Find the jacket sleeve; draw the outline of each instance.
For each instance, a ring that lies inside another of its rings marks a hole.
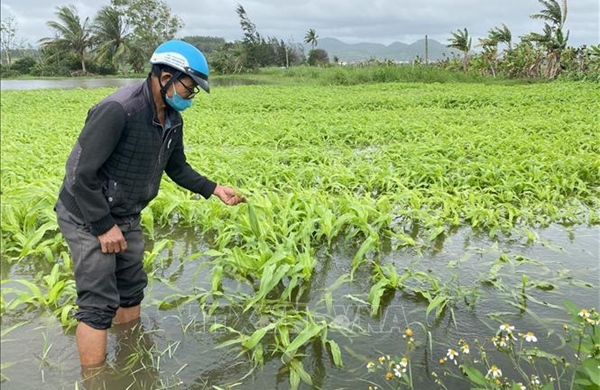
[[[194,170],[187,161],[184,151],[182,139],[181,137],[175,144],[172,154],[166,166],[165,171],[172,180],[179,185],[193,192],[201,195],[207,200],[213,193],[217,184]]]
[[[67,163],[67,182],[69,186],[69,191],[74,197],[86,223],[90,225],[92,234],[99,235],[109,230],[116,223],[110,213],[110,209],[102,190],[102,181],[98,174],[102,166],[114,150],[123,132],[125,124],[125,111],[119,102],[102,102],[90,109],[83,129]]]

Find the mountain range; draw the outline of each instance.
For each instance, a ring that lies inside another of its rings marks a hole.
[[[358,62],[370,59],[402,61],[410,62],[419,56],[424,62],[425,58],[425,38],[410,44],[399,42],[394,42],[388,45],[373,43],[365,43],[348,44],[334,38],[323,38],[318,40],[316,49],[322,49],[326,51],[331,61],[336,57],[343,62]],[[428,39],[428,59],[430,62],[440,60],[446,57],[451,57],[454,55],[460,55],[460,52],[449,48],[445,45],[435,40]]]

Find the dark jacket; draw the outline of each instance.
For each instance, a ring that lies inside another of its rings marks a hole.
[[[213,194],[216,184],[198,173],[187,163],[183,145],[183,123],[180,113],[167,106],[167,114],[172,126],[165,132],[158,121],[148,77],[146,81],[138,85],[123,88],[112,94],[90,109],[83,129],[67,161],[65,176],[59,197],[67,209],[84,220],[94,235],[100,235],[115,225],[115,217],[137,215],[157,195],[163,171],[177,184],[206,198]]]

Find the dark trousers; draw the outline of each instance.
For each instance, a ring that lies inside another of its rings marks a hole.
[[[89,228],[81,219],[69,212],[59,200],[55,207],[60,229],[68,244],[73,261],[77,294],[77,300],[78,310],[76,314],[77,319],[96,329],[105,329],[109,328],[118,308],[123,307],[132,307],[140,304],[144,296],[144,289],[147,284],[147,276],[143,268],[144,245],[139,216],[135,217],[116,218],[118,225],[122,232],[127,243],[126,251],[119,253],[102,254],[100,242],[97,237],[91,234]]]

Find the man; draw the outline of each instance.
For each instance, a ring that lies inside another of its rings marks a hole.
[[[136,86],[126,87],[112,94],[90,109],[82,131],[67,161],[66,172],[56,207],[59,226],[69,246],[74,263],[78,305],[76,339],[81,366],[84,371],[103,366],[106,354],[107,330],[113,324],[124,324],[138,321],[147,278],[142,265],[144,246],[140,224],[140,212],[157,195],[163,171],[177,184],[206,198],[214,194],[227,205],[234,205],[246,201],[231,188],[217,184],[196,172],[186,161],[183,143],[183,122],[180,112],[191,106],[192,100],[201,89],[209,93],[208,65],[203,54],[187,42],[173,40],[161,44],[151,56],[152,71],[144,82]]]

